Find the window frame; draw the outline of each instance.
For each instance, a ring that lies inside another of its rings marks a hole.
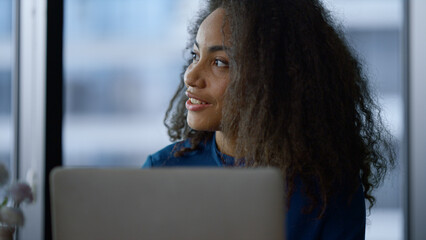
[[[406,139],[405,143],[406,155],[408,160],[407,164],[406,185],[407,192],[406,213],[406,234],[405,239],[423,240],[426,235],[426,230],[423,225],[426,218],[426,208],[423,207],[426,200],[426,190],[424,186],[426,179],[424,172],[426,171],[426,149],[424,145],[426,142],[426,109],[424,105],[426,102],[426,70],[424,66],[426,66],[426,30],[423,25],[426,21],[426,2],[423,0],[405,0],[405,35],[406,39],[404,48],[405,54],[405,89],[406,95],[405,99],[406,107],[405,121],[406,127]]]
[[[62,165],[63,77],[63,30],[64,0],[36,0],[30,1],[14,0],[13,5],[14,17],[13,26],[14,36],[13,41],[14,47],[12,95],[12,109],[14,121],[12,175],[13,179],[20,179],[28,181],[36,187],[36,200],[35,204],[23,207],[28,224],[20,229],[18,238],[23,239],[51,239],[51,229],[49,185],[49,173],[54,167]],[[405,239],[419,239],[426,234],[426,229],[420,226],[425,219],[426,210],[422,205],[426,200],[426,191],[421,184],[426,181],[423,173],[426,169],[426,163],[422,160],[426,158],[426,154],[423,145],[426,141],[426,130],[424,125],[426,113],[426,109],[421,104],[426,102],[425,71],[420,66],[426,66],[426,34],[422,24],[426,21],[426,3],[421,0],[404,0],[404,55],[405,129],[404,154],[407,160],[405,168],[406,178],[404,185],[406,196],[406,200],[404,212],[405,218]]]
[[[14,31],[16,32],[14,41],[16,45],[14,54],[15,58],[15,65],[13,89],[14,133],[14,163],[16,167],[16,174],[15,179],[28,182],[34,189],[35,199],[34,203],[22,206],[27,224],[19,228],[18,239],[48,240],[52,239],[51,228],[49,178],[49,173],[54,167],[62,165],[62,80],[63,8],[63,0],[37,0],[29,1],[15,0],[14,5]]]

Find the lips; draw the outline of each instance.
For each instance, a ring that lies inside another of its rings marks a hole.
[[[185,93],[187,97],[188,97],[192,104],[208,104],[210,103],[206,100],[190,92],[186,91]]]
[[[207,104],[207,103],[194,98],[189,98],[189,101],[193,104]]]
[[[190,111],[201,111],[213,105],[209,103],[209,102],[189,92],[184,93],[187,95],[189,99],[187,100],[185,104],[186,108]]]

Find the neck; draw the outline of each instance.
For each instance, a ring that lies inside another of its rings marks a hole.
[[[216,131],[216,137],[215,135],[216,140],[216,144],[218,148],[218,150],[222,153],[230,156],[235,157],[235,140],[233,139],[228,138],[220,131]]]

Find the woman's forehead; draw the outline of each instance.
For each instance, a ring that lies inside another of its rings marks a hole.
[[[230,29],[225,17],[225,10],[221,8],[218,8],[209,15],[207,17],[201,24],[199,28],[197,33],[196,40],[198,44],[204,46],[217,45],[221,45],[225,42],[225,45],[230,45],[229,43]]]

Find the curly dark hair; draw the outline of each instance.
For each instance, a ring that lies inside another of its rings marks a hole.
[[[360,63],[354,55],[343,36],[341,28],[335,24],[331,16],[317,0],[213,0],[208,2],[207,7],[199,13],[198,17],[189,31],[191,37],[187,48],[188,52],[192,47],[200,24],[211,12],[218,8],[223,8],[230,26],[232,47],[228,50],[230,61],[230,82],[225,93],[221,129],[226,136],[236,139],[236,152],[237,165],[243,161],[245,166],[273,166],[281,169],[287,182],[289,196],[294,192],[296,178],[303,182],[303,190],[312,201],[311,210],[320,203],[321,209],[320,217],[324,212],[329,199],[337,192],[349,193],[348,202],[362,182],[365,198],[370,202],[370,210],[376,201],[371,191],[378,187],[389,169],[394,166],[395,153],[393,147],[393,138],[384,125],[380,116],[380,108],[370,89]],[[184,102],[187,100],[183,78],[184,71],[193,60],[189,58],[181,77],[181,82],[169,106],[164,121],[172,141],[190,139],[191,147],[186,149],[182,144],[175,156],[181,156],[190,151],[197,149],[201,141],[209,139],[214,133],[192,130],[186,122],[187,113]]]

